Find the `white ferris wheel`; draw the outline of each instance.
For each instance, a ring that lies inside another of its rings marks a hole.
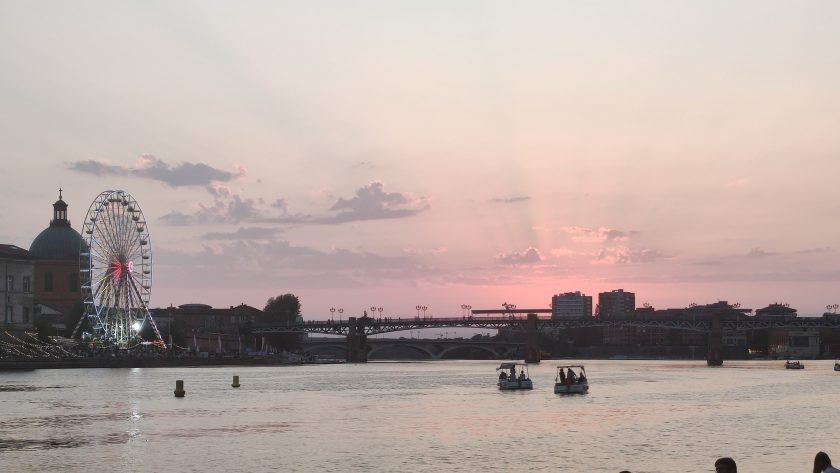
[[[120,190],[109,190],[101,193],[92,203],[87,213],[83,229],[83,238],[86,244],[80,252],[80,267],[83,291],[85,296],[85,312],[97,337],[119,346],[126,347],[140,342],[140,333],[148,323],[152,329],[158,343],[165,344],[148,308],[152,284],[152,254],[147,222],[136,200],[127,192]]]

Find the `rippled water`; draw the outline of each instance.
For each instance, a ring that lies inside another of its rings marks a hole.
[[[499,392],[495,386],[495,363],[483,361],[258,367],[52,370],[0,373],[0,471],[470,471],[629,471],[636,472],[712,471],[715,457],[734,456],[742,471],[810,471],[815,453],[821,449],[840,460],[840,411],[837,407],[840,378],[831,361],[807,361],[805,370],[784,370],[778,361],[728,362],[721,368],[708,368],[701,362],[651,361],[586,361],[591,388],[587,396],[553,395],[554,364],[550,360],[530,369],[536,388],[529,392]],[[176,378],[185,380],[186,398],[176,399],[172,394]],[[230,388],[233,374],[241,376],[242,388]]]

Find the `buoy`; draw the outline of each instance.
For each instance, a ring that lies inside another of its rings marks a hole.
[[[176,386],[174,392],[175,397],[184,397],[185,393],[184,386],[184,381],[182,380],[176,380]]]
[[[232,387],[236,388],[240,387],[239,378],[239,376],[238,375],[234,375],[233,378]]]

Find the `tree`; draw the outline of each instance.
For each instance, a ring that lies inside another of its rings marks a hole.
[[[81,334],[84,332],[93,332],[88,319],[84,314],[85,310],[83,301],[79,300],[74,304],[71,312],[66,319],[65,330],[64,336],[70,338],[79,322],[81,320],[81,325],[76,333],[76,338],[81,338]]]
[[[267,300],[264,310],[268,323],[284,326],[291,326],[301,320],[301,304],[299,299],[295,294],[288,293],[276,297],[272,297]],[[281,349],[289,351],[298,351],[301,346],[301,342],[303,337],[303,333],[288,333],[269,336],[269,343]]]
[[[301,304],[299,299],[295,294],[288,293],[275,297],[268,298],[264,311],[269,321],[288,326],[295,324],[301,315]]]

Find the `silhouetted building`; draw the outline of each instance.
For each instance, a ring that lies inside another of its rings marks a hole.
[[[565,318],[569,318],[592,317],[592,297],[581,293],[579,290],[575,292],[570,292],[554,295],[552,298],[552,319]]]
[[[63,200],[60,189],[58,200],[53,204],[53,217],[48,227],[35,238],[28,250],[35,258],[34,302],[40,312],[53,314],[58,318],[65,317],[71,313],[75,304],[82,300],[80,285],[80,252],[88,248],[79,233],[72,228],[67,216],[68,204]]]
[[[598,297],[599,317],[603,319],[607,319],[619,317],[629,317],[635,312],[635,294],[632,292],[626,292],[622,289],[618,289],[612,291],[599,293]]]
[[[0,330],[18,331],[31,330],[34,326],[34,302],[32,286],[35,274],[34,256],[28,251],[13,245],[0,244],[0,281],[4,284],[0,288],[0,295],[3,301],[3,316]]]
[[[177,307],[157,308],[150,311],[160,330],[162,336],[168,344],[171,334],[174,344],[200,352],[232,352],[249,347],[260,346],[260,339],[250,336],[248,328],[266,323],[265,314],[262,310],[243,304],[226,308],[217,308],[204,304],[184,304]]]

